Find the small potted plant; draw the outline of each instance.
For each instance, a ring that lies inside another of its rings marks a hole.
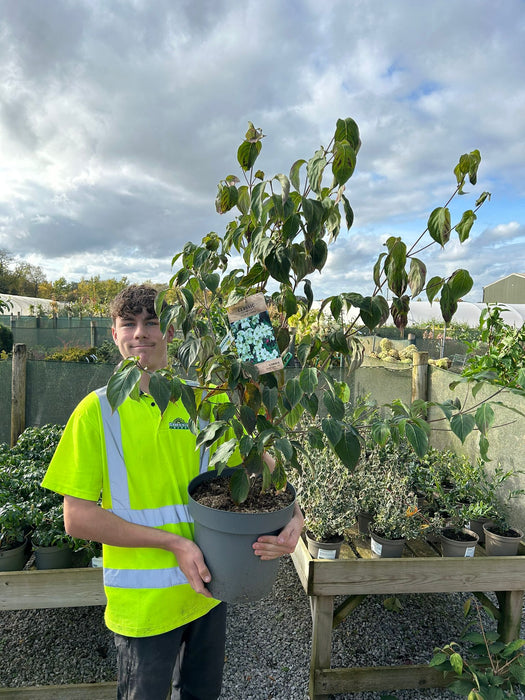
[[[357,503],[355,491],[355,484],[352,474],[332,452],[326,443],[326,438],[322,438],[314,445],[306,443],[303,447],[305,457],[301,471],[291,475],[297,491],[297,497],[304,514],[306,538],[309,552],[314,558],[329,559],[338,558],[345,531],[356,521]]]
[[[8,494],[6,493],[6,499],[1,498],[0,505],[0,570],[5,571],[22,570],[27,559],[26,552],[28,525],[28,514],[26,509],[23,504],[13,503],[9,503],[7,498]]]
[[[46,569],[67,568],[71,567],[74,548],[74,541],[65,531],[63,517],[63,503],[52,506],[47,512],[36,511],[32,533],[32,541],[37,569]]]

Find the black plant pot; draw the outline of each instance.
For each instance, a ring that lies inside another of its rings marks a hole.
[[[242,603],[256,601],[270,593],[279,568],[279,559],[264,561],[254,554],[252,545],[262,534],[277,535],[292,518],[295,501],[295,491],[291,485],[287,484],[287,490],[294,495],[294,500],[283,509],[271,512],[249,513],[241,513],[218,510],[203,505],[192,499],[192,494],[198,485],[217,478],[217,472],[211,471],[194,478],[188,488],[189,498],[188,509],[194,521],[194,538],[203,553],[207,565],[213,578],[208,587],[213,596],[219,600],[231,603]],[[234,470],[223,470],[222,475],[228,475]]]

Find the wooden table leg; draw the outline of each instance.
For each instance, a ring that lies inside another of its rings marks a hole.
[[[321,669],[329,669],[331,665],[331,651],[332,635],[333,613],[333,596],[311,596],[312,623],[312,643],[310,669],[309,696],[311,700],[328,700],[329,695],[323,695],[316,693],[315,674],[316,670]]]
[[[498,631],[503,642],[507,643],[515,640],[520,637],[521,620],[524,590],[515,590],[513,591],[502,591],[496,593],[499,602],[500,612],[500,616],[498,622]]]

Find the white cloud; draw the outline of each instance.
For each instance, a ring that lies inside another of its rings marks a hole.
[[[460,154],[479,147],[483,157],[477,191],[490,190],[494,196],[479,214],[471,242],[434,257],[449,270],[463,265],[474,272],[478,297],[483,283],[525,267],[522,254],[525,145],[522,122],[525,106],[524,12],[521,0],[495,4],[487,0],[466,0],[453,6],[446,0],[400,0],[380,6],[371,2],[296,0],[250,0],[234,5],[224,0],[136,0],[132,2],[4,0],[0,28],[0,135],[3,145],[0,186],[0,245],[19,257],[40,264],[51,279],[63,274],[74,280],[91,274],[167,280],[171,257],[187,239],[197,241],[210,230],[223,231],[227,219],[216,216],[214,202],[217,181],[237,170],[235,152],[250,119],[266,133],[260,165],[268,175],[288,170],[295,158],[308,157],[331,137],[337,117],[354,116],[360,127],[363,143],[356,172],[347,193],[356,213],[352,235],[342,235],[329,260],[326,274],[313,285],[325,293],[370,286],[370,269],[387,234],[407,236],[410,241],[424,228],[431,209],[444,203],[455,183],[452,170]]]

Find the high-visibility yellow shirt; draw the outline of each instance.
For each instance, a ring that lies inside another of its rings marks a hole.
[[[121,446],[112,435],[107,446],[105,436],[108,432],[100,403],[107,400],[92,392],[77,406],[69,420],[41,485],[62,494],[93,501],[102,497],[102,506],[131,521],[155,526],[193,540],[193,524],[187,512],[188,484],[199,472],[201,454],[195,447],[196,436],[187,428],[188,414],[181,401],[170,403],[162,416],[152,397],[143,393],[138,401],[126,399],[112,418],[119,424]],[[103,545],[104,583],[107,600],[105,617],[108,628],[120,634],[135,637],[150,636],[166,632],[201,617],[219,602],[194,592],[177,565],[176,557],[171,552],[154,548],[128,548]],[[122,453],[121,465],[116,465],[119,449]],[[108,468],[108,452],[111,460],[111,477]]]

